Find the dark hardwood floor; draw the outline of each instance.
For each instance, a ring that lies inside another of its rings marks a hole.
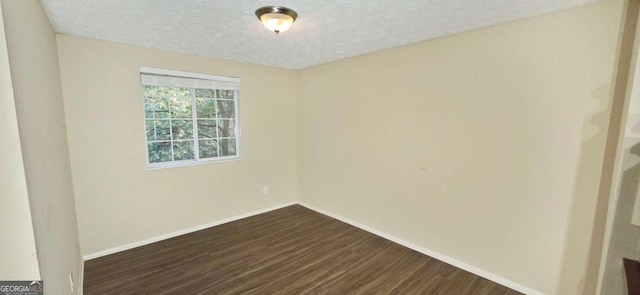
[[[85,263],[84,294],[295,294],[492,294],[503,295],[520,293],[354,227],[300,206],[295,205],[267,213],[89,261]]]

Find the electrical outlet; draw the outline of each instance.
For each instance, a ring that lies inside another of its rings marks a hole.
[[[73,270],[71,270],[69,274],[69,279],[70,287],[72,294],[74,291],[74,285],[73,274]]]
[[[267,186],[263,186],[262,191],[263,195],[269,195],[269,187]]]

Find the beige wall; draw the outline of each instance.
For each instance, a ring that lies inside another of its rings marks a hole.
[[[606,136],[610,102],[609,98],[622,1],[612,1],[430,41],[303,70],[300,77],[298,107],[298,151],[300,200],[314,206],[356,221],[471,265],[531,289],[552,295],[560,284],[565,295],[578,293],[586,260]],[[565,257],[563,245],[575,240],[588,244],[565,251],[573,255],[565,267],[578,270],[578,274],[558,283],[562,261]],[[575,227],[567,228],[570,217],[582,221]]]
[[[12,1],[2,1],[13,84],[16,100],[16,108],[24,159],[24,164],[40,266],[46,294],[70,294],[69,274],[73,273],[74,281],[78,283],[78,275],[82,261],[80,253],[68,149],[55,35],[39,0]]]
[[[87,255],[298,199],[307,203],[409,241],[531,289],[546,293],[577,294],[584,284],[590,241],[608,125],[612,74],[622,3],[618,0],[465,33],[307,69],[297,72],[60,35],[57,39],[82,255]],[[240,101],[243,159],[239,161],[149,171],[145,169],[145,143],[138,73],[140,65],[242,78]],[[269,197],[260,193],[265,185],[270,187]]]
[[[68,132],[82,254],[86,255],[150,238],[295,200],[297,196],[295,123],[296,109],[296,72],[271,68],[93,40],[59,35],[58,46]],[[241,77],[240,116],[242,131],[242,160],[195,166],[147,171],[146,166],[145,136],[139,78],[139,66],[145,66],[218,75]],[[262,196],[262,186],[270,186],[269,196]]]
[[[623,271],[622,258],[640,259],[640,227],[631,224],[632,211],[635,202],[639,193],[640,179],[640,138],[638,132],[626,133],[624,141],[625,146],[622,161],[622,172],[619,184],[616,210],[612,228],[611,238],[607,254],[603,280],[601,288],[603,294],[626,294]],[[640,112],[634,114],[630,114],[630,119],[636,122],[634,125],[637,132]]]
[[[570,214],[563,261],[557,294],[597,294],[603,255],[606,247],[605,238],[607,228],[608,214],[612,214],[609,208],[613,193],[618,172],[618,150],[621,145],[624,131],[623,121],[628,100],[626,92],[629,78],[633,72],[631,68],[634,52],[634,39],[638,11],[637,0],[629,1],[619,1],[623,8],[620,14],[618,39],[616,43],[616,54],[612,79],[612,85],[607,103],[606,113],[602,112],[591,117],[590,124],[607,132],[602,132],[588,141],[584,142],[581,148],[581,157],[577,172],[576,188]],[[595,158],[604,161],[599,169],[592,164]],[[595,199],[584,197],[591,195],[590,191],[597,188],[598,192]],[[600,143],[605,139],[605,144]]]
[[[615,181],[616,189],[611,201],[611,229],[610,237],[604,257],[606,258],[601,288],[603,294],[626,294],[626,285],[623,271],[622,258],[640,259],[640,226],[633,224],[635,216],[637,217],[639,205],[638,198],[640,186],[640,64],[635,56],[630,62],[631,68],[631,77],[626,77],[631,84],[628,89],[629,97],[625,126],[623,126],[623,134],[618,177]],[[638,13],[638,1],[631,1],[630,8],[634,13]],[[640,42],[636,41],[635,46],[636,56]],[[640,24],[636,24],[634,28],[637,33]]]
[[[30,280],[41,279],[40,275],[28,197],[18,125],[14,99],[6,41],[4,23],[2,13],[0,13],[0,159],[0,233],[2,233],[2,241],[0,245],[0,280]],[[4,10],[0,1],[0,11]]]

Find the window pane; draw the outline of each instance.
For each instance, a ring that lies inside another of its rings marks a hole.
[[[170,87],[156,86],[147,85],[143,85],[143,94],[144,96],[157,97],[168,97],[168,91]]]
[[[156,130],[155,136],[156,136],[155,140],[169,140],[171,139],[170,128],[170,121],[168,120],[155,120],[155,126]]]
[[[143,92],[143,96],[147,97],[148,96],[153,96],[153,91],[155,87],[156,86],[143,85],[142,88]]]
[[[161,87],[165,92],[164,96],[167,97],[181,97],[179,98],[186,97],[190,97],[191,95],[191,89],[189,88],[169,87]]]
[[[216,120],[198,120],[198,133],[199,139],[213,138],[217,138],[216,131],[217,124]]]
[[[219,137],[235,137],[235,120],[231,119],[230,120],[224,119],[226,120],[219,120],[219,127],[218,125],[219,131]]]
[[[194,159],[194,152],[193,141],[180,141],[178,142],[174,142],[174,160],[176,161],[181,160],[185,160]]]
[[[169,109],[170,111],[169,104],[169,98],[158,97],[154,98],[154,102],[155,118],[169,118]]]
[[[150,97],[146,96],[144,101],[145,115],[146,118],[161,118],[169,118],[169,111],[168,102],[166,98],[158,97]]]
[[[217,157],[218,153],[217,148],[218,150],[217,141],[215,140],[199,140],[199,157],[202,158],[210,158]]]
[[[172,128],[173,140],[188,139],[193,139],[193,122],[190,120],[172,120]]]
[[[219,147],[219,156],[229,156],[236,155],[236,140],[234,139],[220,139],[219,142],[220,146]]]
[[[232,90],[218,90],[218,98],[227,99],[234,99],[234,91]]]
[[[163,163],[175,161],[181,161],[174,166],[190,165],[187,162],[199,159],[215,159],[221,157],[237,156],[238,152],[238,136],[236,129],[238,122],[236,116],[237,106],[235,101],[238,91],[234,90],[191,88],[142,85],[143,102],[149,163]]]
[[[149,163],[154,163],[172,161],[171,152],[171,143],[168,141],[164,142],[154,142],[148,144],[148,149]]]
[[[214,99],[198,98],[196,100],[196,104],[197,114],[198,118],[215,118],[216,116],[216,102]]]
[[[154,114],[153,113],[154,109],[153,98],[148,96],[145,96],[144,99],[144,104],[145,118],[154,118]]]
[[[195,96],[198,98],[216,98],[216,90],[210,89],[196,89],[195,92]]]
[[[155,133],[154,120],[146,120],[146,129],[147,141],[151,141],[156,140],[155,135]]]
[[[172,118],[192,118],[192,105],[190,97],[170,97],[171,114]]]
[[[230,100],[229,101],[225,100],[218,100],[217,103],[218,118],[235,118],[235,114],[234,101]]]
[[[146,120],[146,132],[148,141],[165,140],[171,140],[170,136],[169,121],[167,120]]]

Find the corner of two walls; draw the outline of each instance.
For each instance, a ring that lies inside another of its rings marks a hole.
[[[605,294],[626,294],[622,258],[640,259],[640,228],[634,221],[635,214],[640,202],[636,201],[638,194],[640,179],[640,164],[638,160],[640,153],[640,86],[640,76],[637,50],[639,46],[636,37],[640,31],[640,24],[638,20],[640,2],[636,1],[627,2],[626,14],[623,22],[618,62],[616,89],[613,96],[613,104],[615,109],[616,101],[623,101],[621,123],[618,129],[613,121],[615,110],[612,114],[612,124],[610,132],[619,136],[618,141],[617,165],[613,180],[614,188],[609,202],[609,234],[604,236],[609,240],[605,244],[604,262],[601,266],[602,280],[600,290]]]
[[[4,280],[34,280],[41,279],[40,268],[38,263],[35,238],[29,203],[26,179],[15,104],[6,39],[2,2],[0,0],[0,152],[0,231],[3,237],[3,241],[0,245],[0,260],[3,264],[0,268],[0,277]]]
[[[71,273],[76,284],[80,284],[82,261],[80,254],[74,197],[69,160],[65,120],[55,35],[40,1],[35,0],[13,1],[3,0],[2,5],[11,73],[24,165],[28,195],[41,275],[45,294],[69,294],[70,290],[69,276]],[[73,293],[78,293],[77,285]]]
[[[297,196],[295,131],[296,117],[296,72],[287,70],[96,40],[61,35],[57,38],[72,169],[82,253],[84,257],[99,253],[112,252],[138,243],[236,216],[295,201]],[[146,145],[139,71],[142,66],[241,78],[240,92],[241,160],[167,169],[146,170]],[[269,195],[263,196],[262,186],[269,186]]]
[[[282,70],[80,38],[58,35],[58,49],[82,251],[83,255],[296,199],[380,230],[540,292],[553,295],[560,272],[560,263],[569,252],[577,257],[572,266],[586,263],[586,248],[562,249],[563,244],[590,238],[590,211],[594,209],[607,124],[610,85],[621,1],[612,1],[527,19],[297,71]],[[146,66],[241,77],[243,91],[241,99],[244,156],[242,161],[154,171],[145,171],[143,128],[139,95],[138,66]],[[587,223],[567,233],[569,214],[581,216]],[[272,199],[263,199],[261,186],[272,184]],[[579,277],[562,282],[577,291]]]
[[[414,243],[429,250],[460,261],[512,282],[512,287],[522,286],[546,294],[578,294],[583,291],[593,226],[611,106],[610,95],[623,1],[610,1],[460,34],[302,70],[299,77],[298,118],[299,194],[304,202]]]

